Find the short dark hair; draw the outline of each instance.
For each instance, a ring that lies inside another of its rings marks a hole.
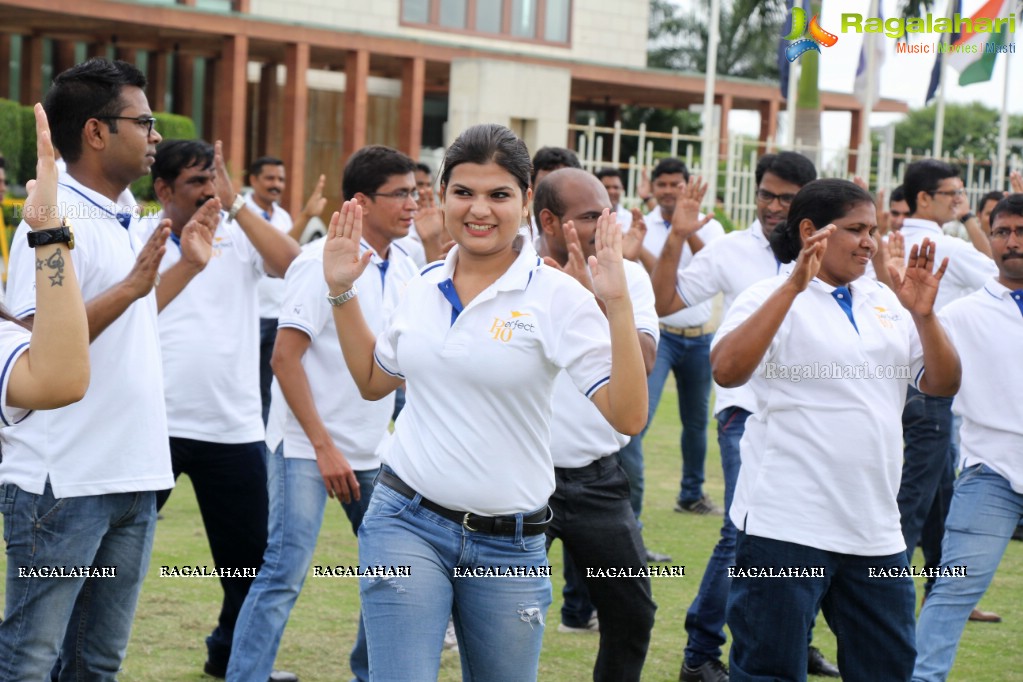
[[[533,174],[532,165],[526,145],[513,131],[499,124],[480,124],[469,127],[461,133],[445,154],[441,172],[440,183],[443,192],[454,168],[463,163],[470,163],[482,165],[493,162],[510,174],[515,178],[524,196],[531,185]]]
[[[398,150],[382,145],[370,145],[360,149],[350,157],[344,168],[342,182],[342,192],[345,200],[350,200],[358,193],[369,195],[373,194],[393,176],[413,173],[416,166],[412,159]]]
[[[758,188],[764,175],[769,172],[785,181],[802,187],[817,179],[817,171],[813,163],[806,157],[801,154],[786,151],[777,153],[766,154],[758,160],[755,170],[755,180]]]
[[[66,163],[75,163],[80,159],[82,151],[82,131],[88,119],[119,115],[126,106],[120,95],[124,87],[131,86],[143,89],[146,85],[146,77],[136,67],[124,61],[94,58],[63,71],[55,78],[45,98],[44,107],[48,120],[54,145]],[[117,119],[106,120],[112,134],[117,132]]]
[[[689,172],[686,166],[680,159],[671,157],[663,159],[657,163],[651,173],[650,178],[652,184],[660,175],[671,174],[682,174],[684,180],[688,181],[690,176]]]
[[[535,185],[537,175],[539,171],[552,171],[562,167],[581,168],[579,160],[575,152],[566,148],[560,147],[546,146],[537,150],[532,160],[531,184]]]
[[[979,200],[975,211],[978,213],[982,212],[987,203],[990,201],[1000,202],[1005,196],[1002,191],[995,190],[986,193]]]
[[[893,203],[897,201],[905,201],[905,193],[903,185],[900,185],[892,190],[889,200],[889,206]]]
[[[911,163],[907,167],[903,179],[903,185],[905,193],[905,199],[909,208],[910,216],[917,212],[917,197],[920,192],[932,193],[936,191],[941,181],[945,179],[959,177],[959,171],[949,163],[935,159],[925,159]]]
[[[602,180],[607,177],[614,177],[623,180],[621,172],[617,169],[613,168],[605,168],[596,172],[595,174],[598,179]]]
[[[1003,214],[1019,216],[1023,216],[1023,194],[1011,194],[999,200],[990,215],[990,222],[992,227],[997,217]]]
[[[426,164],[422,162],[417,162],[415,165],[415,170],[418,171],[423,172],[432,177],[433,172],[431,168]]]
[[[283,160],[270,156],[261,156],[252,161],[248,168],[248,177],[256,176],[258,177],[264,166],[285,166]]]
[[[836,219],[845,215],[854,207],[864,203],[873,205],[873,199],[869,193],[851,182],[838,179],[822,179],[812,181],[803,186],[792,201],[785,223],[777,226],[769,238],[771,247],[777,259],[783,263],[789,263],[797,258],[802,247],[799,225],[805,219],[809,219],[818,230],[825,227]]]
[[[160,178],[171,185],[185,168],[199,167],[205,170],[213,167],[214,161],[214,147],[203,140],[165,140],[158,145],[155,159],[151,167],[151,174],[154,181]]]

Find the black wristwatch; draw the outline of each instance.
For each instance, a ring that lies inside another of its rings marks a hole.
[[[971,212],[966,214],[959,220],[963,225],[971,219],[977,217]]]
[[[69,249],[74,249],[74,235],[70,224],[65,220],[61,227],[41,230],[33,230],[28,232],[27,237],[29,246],[32,248],[58,243],[67,243]]]

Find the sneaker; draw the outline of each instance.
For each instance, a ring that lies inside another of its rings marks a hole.
[[[836,678],[840,677],[839,669],[825,658],[822,652],[817,647],[811,646],[808,649],[808,675]]]
[[[458,650],[458,644],[453,623],[453,620],[449,619],[444,637],[443,648],[449,650],[457,652]]]
[[[713,502],[706,494],[694,501],[684,503],[681,501],[677,501],[674,507],[674,511],[680,513],[691,513],[699,515],[723,515],[723,511],[720,507],[716,506]]]
[[[560,623],[558,627],[558,632],[572,634],[586,634],[599,633],[599,621],[597,613],[595,611],[585,626],[579,627],[575,627]]]
[[[718,659],[711,659],[696,668],[691,668],[683,663],[679,678],[679,682],[728,682],[729,676],[727,667]]]

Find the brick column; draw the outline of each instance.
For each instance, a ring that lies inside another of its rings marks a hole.
[[[399,148],[414,159],[418,159],[421,149],[425,72],[425,60],[419,56],[404,61],[402,68],[402,79],[399,118]]]
[[[302,209],[305,192],[305,184],[304,180],[308,122],[308,97],[307,74],[309,68],[310,48],[308,43],[298,43],[285,45],[285,64],[287,72],[284,95],[283,119],[285,123],[283,133],[282,159],[287,170],[288,180],[284,205],[295,216]]]
[[[349,156],[367,143],[368,85],[370,54],[367,50],[348,51],[345,64],[346,84],[343,119],[342,162],[346,161]]]

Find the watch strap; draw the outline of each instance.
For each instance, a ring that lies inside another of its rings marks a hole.
[[[357,287],[354,285],[348,290],[337,296],[330,296],[328,292],[326,297],[328,302],[334,307],[338,307],[342,305],[353,298],[357,295]]]
[[[58,243],[67,243],[70,249],[74,249],[74,236],[72,231],[70,225],[65,222],[61,227],[39,230],[30,230],[27,235],[28,244],[32,248]]]
[[[239,193],[236,196],[230,208],[228,215],[228,222],[232,222],[235,218],[240,210],[246,205],[245,197]]]

